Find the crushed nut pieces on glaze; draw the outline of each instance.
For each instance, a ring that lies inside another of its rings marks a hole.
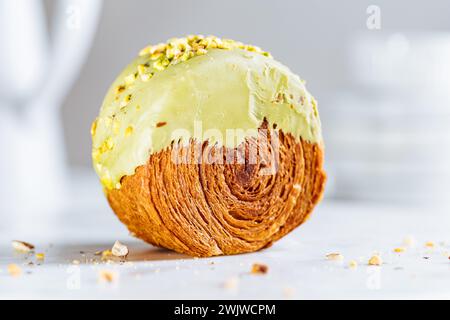
[[[258,47],[244,44],[240,42],[228,39],[222,39],[212,36],[192,35],[185,38],[176,38],[170,39],[167,43],[163,43],[153,46],[149,46],[143,49],[139,52],[139,56],[144,57],[148,57],[149,61],[143,64],[139,64],[135,73],[132,73],[124,77],[124,82],[115,88],[116,100],[119,100],[121,95],[139,79],[144,82],[149,81],[156,73],[164,70],[171,65],[175,65],[197,56],[206,54],[211,49],[221,49],[225,50],[240,49],[258,53],[268,57],[272,56],[268,53],[263,51]],[[103,154],[113,149],[102,146],[92,151],[92,157],[97,163]],[[101,177],[102,183],[108,188],[118,187],[121,185],[113,182],[109,176]],[[120,102],[121,111],[126,112],[126,108],[130,103],[132,99],[132,95],[128,94]],[[97,119],[92,123],[91,135],[95,137],[97,124]],[[130,136],[132,132],[132,128],[128,127],[125,130],[125,136]],[[167,124],[165,122],[160,122],[155,126],[159,128]],[[119,131],[118,127],[113,129],[113,133],[117,135]]]

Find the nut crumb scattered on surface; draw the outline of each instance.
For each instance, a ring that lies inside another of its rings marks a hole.
[[[238,289],[239,283],[239,278],[235,276],[228,278],[224,283],[223,285],[225,289],[230,290],[234,290]]]
[[[380,256],[378,255],[374,255],[369,259],[368,264],[368,265],[375,266],[380,266],[382,264],[382,260]]]
[[[38,253],[35,255],[36,259],[40,260],[44,260],[45,258],[45,254],[43,253]]]
[[[404,247],[397,247],[396,249],[395,247],[393,251],[396,253],[402,253],[406,250],[405,249]]]
[[[349,268],[353,269],[357,268],[358,264],[356,260],[352,260],[350,261],[349,262]]]
[[[31,244],[26,242],[17,240],[13,240],[12,242],[12,246],[15,251],[21,253],[28,253],[35,249],[34,245]]]
[[[157,128],[159,128],[164,126],[168,123],[166,122],[158,122],[156,125]]]
[[[116,241],[113,246],[111,251],[112,255],[113,255],[117,257],[125,257],[128,255],[129,251],[127,246],[123,244],[118,241]]]
[[[435,243],[432,241],[427,241],[425,244],[426,247],[429,248],[433,248],[435,247]]]
[[[293,297],[295,294],[295,289],[291,287],[285,287],[283,290],[283,294],[284,298],[289,299],[293,298]]]
[[[413,236],[409,235],[410,236],[406,236],[403,241],[403,245],[407,247],[413,247],[415,244],[415,240]]]
[[[102,282],[106,282],[111,283],[117,281],[118,275],[118,273],[114,271],[108,270],[100,270],[99,273],[99,281]]]
[[[342,254],[338,253],[330,253],[326,255],[326,259],[328,260],[335,261],[341,261],[345,258],[344,257]]]
[[[102,257],[104,258],[112,256],[112,254],[111,250],[105,250],[101,252]]]
[[[256,263],[252,265],[251,272],[253,274],[266,274],[268,271],[268,266],[263,264]]]
[[[9,274],[14,277],[20,276],[22,272],[22,269],[16,264],[9,264],[7,268]]]

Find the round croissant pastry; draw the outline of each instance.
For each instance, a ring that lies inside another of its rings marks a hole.
[[[323,167],[323,144],[316,100],[309,94],[300,78],[259,48],[231,40],[199,36],[189,36],[142,49],[137,58],[120,74],[107,93],[99,115],[92,125],[94,167],[101,180],[108,200],[115,213],[134,235],[152,244],[195,256],[209,256],[250,252],[269,246],[305,221],[323,194],[325,179]]]

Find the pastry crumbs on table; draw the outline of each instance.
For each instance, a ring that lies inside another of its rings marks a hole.
[[[118,241],[116,241],[113,246],[111,250],[112,255],[118,257],[125,257],[128,255],[129,251],[127,246]]]
[[[101,256],[104,257],[108,257],[112,256],[112,254],[111,250],[103,250],[105,251],[101,251]]]
[[[45,254],[43,253],[38,253],[35,255],[36,259],[40,260],[44,260],[45,258]]]
[[[159,128],[164,126],[168,123],[166,122],[158,122],[156,125],[157,128]]]
[[[239,278],[235,276],[229,278],[224,282],[223,287],[228,290],[234,290],[238,288],[239,284]]]
[[[28,253],[35,249],[34,245],[31,244],[26,242],[17,240],[13,240],[11,243],[12,246],[15,251],[19,253]]]
[[[22,269],[16,264],[9,264],[7,268],[8,273],[12,276],[15,277],[20,276],[22,273]]]
[[[126,128],[125,132],[125,136],[129,136],[133,133],[134,129],[133,126],[130,126]]]
[[[268,271],[268,266],[264,264],[255,263],[252,265],[251,272],[253,274],[266,274]]]
[[[380,266],[382,264],[382,260],[380,256],[378,255],[374,255],[369,259],[368,264],[368,265],[375,266]]]
[[[396,253],[403,253],[406,249],[403,247],[396,247],[398,248],[394,248],[393,251]]]
[[[435,243],[432,241],[427,241],[425,244],[426,247],[429,248],[433,248],[435,247]]]
[[[99,281],[102,282],[106,282],[111,283],[117,281],[118,275],[118,273],[114,271],[108,270],[100,270],[99,273]]]
[[[357,261],[355,260],[351,260],[349,263],[349,268],[353,269],[357,267],[358,265]]]
[[[341,261],[345,258],[344,257],[342,254],[338,253],[330,253],[326,255],[326,259],[328,260],[335,261]]]
[[[283,296],[288,299],[291,299],[295,294],[295,289],[291,287],[285,287],[283,290]]]
[[[406,236],[403,241],[403,245],[407,247],[413,247],[415,244],[415,240],[413,236],[409,235],[410,236]]]

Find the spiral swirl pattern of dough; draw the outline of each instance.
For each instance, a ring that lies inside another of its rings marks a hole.
[[[123,177],[121,189],[108,191],[108,201],[120,220],[138,237],[152,244],[195,256],[211,256],[227,254],[235,254],[255,251],[269,246],[305,221],[322,196],[326,177],[323,168],[323,148],[321,144],[311,143],[294,137],[279,130],[258,138],[249,138],[237,148],[230,148],[211,146],[206,142],[200,143],[192,141],[186,147],[173,143],[169,148],[151,155],[147,163],[137,168],[135,175]],[[186,161],[179,163],[173,160],[174,154],[182,155]],[[256,156],[251,154],[252,147],[257,147],[258,152]],[[268,129],[267,123],[263,123],[260,129]],[[277,134],[275,143],[274,134]]]

